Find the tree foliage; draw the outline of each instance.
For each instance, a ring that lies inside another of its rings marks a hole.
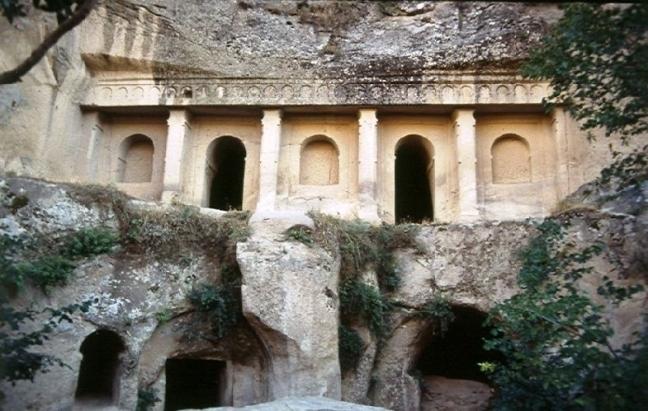
[[[502,363],[482,363],[482,370],[488,373],[498,389],[495,408],[502,410],[633,410],[648,402],[648,336],[645,331],[623,346],[617,347],[611,343],[614,332],[602,305],[595,303],[591,295],[584,291],[583,281],[592,282],[591,260],[604,251],[605,244],[597,242],[586,244],[568,240],[564,229],[570,222],[568,218],[548,219],[539,226],[540,234],[532,240],[522,255],[523,265],[517,278],[522,292],[493,308],[487,321],[492,328],[492,337],[486,341],[486,348],[501,352],[507,360]],[[573,3],[565,7],[563,16],[523,68],[523,74],[530,78],[550,81],[553,91],[546,103],[550,107],[561,104],[580,122],[584,130],[602,129],[607,137],[619,138],[625,144],[633,137],[648,132],[648,4],[642,3],[621,5]],[[597,183],[609,186],[614,181],[616,190],[640,186],[648,175],[645,147],[623,158],[616,152],[614,164],[604,169]],[[620,286],[617,280],[603,276],[596,291],[608,307],[618,305],[642,290],[642,286]]]
[[[61,323],[72,322],[72,315],[78,312],[87,312],[93,302],[89,300],[56,308],[50,307],[40,309],[16,307],[16,297],[29,285],[36,286],[47,294],[51,288],[65,285],[72,276],[81,259],[111,251],[116,246],[117,236],[113,230],[103,227],[84,228],[69,235],[56,239],[34,239],[19,237],[0,236],[0,347],[2,351],[0,362],[0,381],[5,381],[13,384],[22,380],[33,380],[37,372],[46,372],[53,366],[66,366],[59,358],[40,351],[38,347],[43,346]]]
[[[36,9],[41,11],[55,14],[58,22],[58,27],[46,36],[37,48],[35,48],[29,56],[13,69],[4,72],[0,72],[0,85],[14,83],[20,81],[22,77],[42,59],[50,48],[54,46],[63,36],[77,26],[87,17],[99,0],[32,0],[31,2],[23,0],[0,0],[0,9],[5,17],[11,22],[17,17],[21,17],[26,16],[31,9]]]
[[[624,5],[573,3],[564,8],[564,15],[523,67],[522,73],[532,79],[549,79],[553,90],[547,101],[550,107],[554,105],[564,105],[573,117],[581,121],[585,130],[603,128],[607,136],[617,133],[624,142],[631,137],[648,131],[648,2],[637,2],[636,4]]]
[[[11,22],[17,17],[22,17],[26,16],[30,6],[36,9],[46,12],[55,13],[59,24],[72,16],[74,9],[84,2],[84,0],[33,0],[30,2],[22,0],[0,0],[0,7],[2,10],[4,16]]]
[[[499,389],[495,408],[501,410],[578,410],[584,409],[630,410],[638,404],[648,403],[648,348],[640,338],[619,348],[614,348],[610,341],[614,333],[601,305],[594,303],[590,295],[583,291],[580,280],[592,274],[591,259],[600,254],[605,247],[602,243],[578,244],[565,238],[564,222],[548,219],[538,227],[540,233],[522,253],[523,264],[518,276],[522,292],[495,307],[490,313],[488,322],[492,329],[492,338],[486,341],[485,348],[502,352],[506,359],[503,364],[483,363],[482,367]],[[643,289],[640,285],[621,287],[609,278],[603,278],[603,282],[596,292],[612,305],[621,303]]]
[[[243,320],[241,296],[241,275],[237,265],[225,266],[221,271],[220,284],[216,285],[207,283],[204,283],[194,286],[187,296],[188,299],[197,311],[205,315],[212,325],[212,331],[217,338],[223,338]]]

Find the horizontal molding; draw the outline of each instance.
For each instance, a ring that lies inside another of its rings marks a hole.
[[[80,104],[88,107],[141,106],[181,106],[204,105],[239,106],[374,105],[468,105],[491,104],[539,104],[551,92],[548,83],[530,82],[512,76],[505,78],[486,78],[475,76],[457,76],[448,79],[436,78],[417,80],[392,78],[373,81],[318,80],[304,79],[290,81],[247,79],[217,79],[199,78],[157,81],[144,79],[98,80],[91,88]]]

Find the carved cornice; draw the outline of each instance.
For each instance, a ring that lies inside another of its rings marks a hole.
[[[239,106],[336,105],[468,105],[491,104],[540,104],[550,91],[547,83],[530,82],[513,76],[450,76],[425,79],[399,79],[395,78],[353,81],[341,80],[301,79],[293,81],[261,79],[220,79],[196,78],[159,81],[142,79],[102,79],[97,81],[81,104],[88,107],[141,106],[180,106],[203,105]]]

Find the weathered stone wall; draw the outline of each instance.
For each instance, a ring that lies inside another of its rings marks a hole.
[[[257,204],[279,204],[285,210],[314,208],[376,220],[380,203],[383,219],[394,221],[394,149],[404,135],[419,135],[432,145],[435,216],[440,221],[522,218],[547,215],[560,200],[596,175],[611,158],[606,139],[587,144],[578,124],[559,110],[545,116],[539,102],[548,93],[547,84],[527,82],[514,73],[518,64],[560,15],[556,5],[535,3],[389,2],[107,0],[77,29],[70,33],[19,83],[0,87],[0,171],[61,181],[110,183],[139,197],[206,206],[213,144],[217,137],[231,135],[240,138],[246,150],[243,209],[253,210]],[[283,232],[293,224],[313,224],[303,215],[272,213],[252,219],[252,235],[237,245],[235,257],[242,273],[242,309],[245,320],[225,338],[214,338],[209,322],[189,304],[186,295],[196,283],[218,283],[223,262],[213,250],[160,231],[157,235],[179,246],[171,253],[125,246],[83,261],[68,284],[47,294],[29,287],[15,302],[18,306],[57,306],[89,298],[97,301],[90,312],[60,326],[42,349],[62,359],[70,368],[56,367],[31,382],[3,387],[8,409],[72,409],[84,339],[98,328],[115,331],[127,346],[121,358],[118,409],[134,410],[139,389],[156,388],[162,396],[166,385],[164,365],[167,358],[210,358],[227,363],[223,401],[236,407],[290,396],[317,395],[401,410],[419,409],[424,385],[413,370],[434,324],[415,313],[434,296],[443,295],[451,304],[484,312],[516,292],[517,253],[535,232],[532,220],[423,225],[418,237],[425,251],[399,250],[397,261],[403,285],[389,297],[398,303],[386,336],[379,342],[364,326],[356,327],[365,344],[358,369],[342,373],[338,361],[339,257],[319,247],[288,240]],[[568,235],[580,241],[602,239],[610,246],[597,261],[587,289],[595,290],[602,275],[613,273],[624,283],[646,281],[646,196],[644,192],[624,193],[620,201],[599,201],[587,196],[570,198],[572,223]],[[95,191],[22,178],[3,178],[1,187],[29,199],[23,207],[0,206],[0,234],[55,237],[101,224],[123,230],[120,212],[107,196],[92,197]],[[338,152],[338,185],[299,184],[301,144],[314,134],[335,138]],[[39,14],[11,25],[0,20],[0,71],[14,66],[35,47],[55,22]],[[511,132],[529,141],[529,179],[511,184],[495,179],[491,147],[496,139]],[[120,144],[128,136],[141,133],[153,139],[151,183],[118,183]],[[622,343],[637,328],[646,303],[645,294],[608,313]],[[186,209],[127,200],[128,206],[146,213],[181,215]],[[204,210],[203,225],[219,225],[223,213]],[[375,284],[377,275],[369,270],[365,280]]]
[[[358,328],[365,344],[358,369],[340,373],[337,348],[339,257],[313,244],[307,245],[286,238],[285,230],[296,223],[310,225],[309,219],[297,220],[293,217],[282,220],[253,221],[251,237],[237,244],[236,255],[242,274],[242,309],[246,320],[224,338],[215,338],[208,322],[189,303],[185,295],[195,284],[217,283],[223,262],[211,251],[193,243],[154,236],[165,244],[176,244],[177,254],[122,245],[110,253],[83,261],[67,286],[53,289],[48,295],[30,287],[15,303],[19,306],[58,306],[89,298],[98,300],[89,313],[75,316],[72,324],[63,323],[41,349],[62,359],[70,368],[57,367],[36,377],[35,382],[3,387],[10,409],[34,408],[48,410],[68,408],[73,404],[81,357],[79,348],[84,338],[97,329],[109,329],[120,335],[127,348],[121,359],[119,409],[134,409],[138,389],[157,388],[161,397],[165,387],[164,361],[168,358],[206,358],[226,361],[229,381],[223,401],[239,406],[292,396],[317,395],[400,410],[418,409],[421,399],[421,386],[414,370],[435,322],[417,315],[419,308],[440,294],[456,307],[470,307],[484,313],[516,292],[517,253],[536,232],[532,222],[503,222],[466,225],[448,224],[422,226],[417,238],[423,249],[398,251],[397,259],[402,285],[389,296],[397,308],[390,317],[388,333],[378,342],[365,327]],[[55,237],[86,227],[100,225],[119,228],[120,209],[114,209],[102,190],[52,184],[30,179],[11,178],[2,180],[3,193],[19,193],[28,203],[14,209],[5,203],[0,210],[0,232],[4,235],[41,235]],[[646,195],[636,190],[607,207],[611,213],[590,208],[569,210],[563,217],[571,220],[567,235],[582,242],[601,240],[608,245],[603,255],[592,261],[595,269],[585,287],[594,291],[604,275],[613,276],[625,284],[646,281]],[[613,325],[618,332],[614,345],[625,341],[640,324],[639,312],[645,310],[645,295],[641,295],[617,308],[607,307]],[[130,201],[126,203],[145,213],[162,212],[182,216],[182,211]],[[218,224],[223,217],[204,217],[203,224]],[[149,229],[163,236],[169,233],[153,224]]]
[[[104,173],[108,165],[94,165],[91,134],[96,122],[83,120],[80,105],[124,106],[129,114],[144,114],[134,106],[174,106],[191,104],[262,105],[288,104],[311,105],[370,104],[454,104],[523,102],[547,91],[510,76],[513,69],[561,13],[554,4],[434,2],[330,2],[254,1],[200,2],[120,0],[105,2],[77,29],[67,35],[21,83],[0,87],[1,168],[7,171],[65,181],[94,181],[92,167]],[[29,19],[18,19],[14,27],[1,20],[3,58],[0,69],[10,68],[30,53],[54,22],[39,14]],[[590,155],[574,158],[584,179],[577,181],[576,187],[591,178],[608,159],[604,143]],[[482,81],[503,76],[511,81],[479,88]],[[112,99],[103,100],[103,81],[118,81],[107,89]],[[75,161],[74,168],[65,164],[71,158],[91,161]],[[157,99],[141,94],[157,90]],[[399,76],[398,84],[389,84],[393,76]],[[190,194],[186,201],[195,201],[195,194]],[[152,82],[141,87],[137,81]],[[166,109],[155,114],[168,115]],[[573,126],[569,134],[578,134]]]

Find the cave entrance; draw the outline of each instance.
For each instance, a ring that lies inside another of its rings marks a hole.
[[[197,359],[167,359],[165,367],[166,381],[165,404],[164,411],[174,411],[184,409],[199,409],[224,405],[222,400],[226,366],[225,362],[215,360]]]
[[[421,405],[423,410],[443,409],[443,404],[453,403],[460,408],[480,409],[487,406],[492,394],[492,390],[484,373],[480,371],[478,363],[486,361],[496,361],[501,362],[502,357],[498,352],[488,351],[483,348],[484,339],[490,337],[490,329],[482,325],[486,318],[485,314],[475,309],[464,307],[454,307],[453,312],[455,319],[450,323],[446,333],[442,335],[436,330],[431,330],[428,337],[424,339],[421,353],[415,364],[415,368],[422,377],[421,382],[422,394]]]
[[[395,156],[395,209],[396,223],[411,222],[419,223],[425,220],[433,220],[433,210],[432,191],[433,173],[432,148],[428,141],[421,136],[411,135],[400,140],[397,146]]]
[[[116,333],[108,330],[97,330],[88,336],[83,342],[80,349],[83,356],[80,367],[75,397],[75,401],[90,405],[111,405],[117,402],[119,387],[118,371],[119,367],[119,355],[125,348],[123,341]]]
[[[226,136],[219,138],[212,143],[214,145],[208,163],[208,181],[211,181],[209,193],[209,207],[222,210],[242,210],[246,150],[243,144],[238,138]]]

